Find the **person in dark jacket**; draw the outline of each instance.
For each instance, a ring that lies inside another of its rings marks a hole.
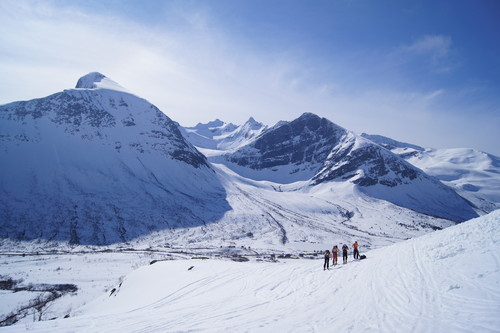
[[[324,255],[324,270],[328,269],[329,270],[330,251],[328,250],[327,249]]]
[[[346,264],[347,263],[348,253],[348,247],[345,243],[342,248],[343,254],[343,264]]]

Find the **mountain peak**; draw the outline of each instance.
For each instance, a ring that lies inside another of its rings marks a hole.
[[[98,88],[97,87],[96,83],[98,83],[102,81],[106,76],[98,72],[91,72],[86,75],[81,77],[78,81],[75,88],[92,89]]]
[[[253,130],[257,130],[261,129],[265,127],[262,123],[257,122],[253,117],[250,117],[247,121],[242,127],[247,128]]]
[[[78,81],[75,88],[80,89],[100,89],[98,88],[127,92],[127,90],[114,81],[110,79],[104,75],[98,72],[91,72],[86,75],[81,77]]]
[[[302,114],[298,119],[319,119],[322,118],[317,115],[313,113],[309,112],[306,112]]]
[[[217,118],[216,120],[208,122],[209,123],[204,124],[200,122],[193,128],[199,128],[197,129],[204,128],[212,128],[221,127],[225,125],[225,122],[224,122]]]

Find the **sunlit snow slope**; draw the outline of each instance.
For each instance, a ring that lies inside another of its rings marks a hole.
[[[211,332],[312,332],[497,332],[500,325],[500,254],[500,210],[490,214],[444,230],[368,252],[368,259],[337,266],[328,271],[322,270],[322,260],[292,260],[275,263],[241,263],[211,260],[167,261],[143,267],[129,274],[113,293],[109,292],[78,311],[79,315],[72,318],[30,324],[30,332],[169,332],[173,331],[192,332],[196,331]],[[0,330],[0,332],[23,332],[26,328],[23,324]]]
[[[453,149],[429,149],[409,157],[408,161],[431,175],[435,176],[454,189],[462,196],[472,202],[477,206],[484,211],[489,212],[500,208],[500,158],[493,155],[472,149],[458,148]]]
[[[421,147],[414,145],[397,141],[380,135],[374,135],[362,134],[362,136],[376,143],[398,155],[428,174],[437,178],[447,185],[451,187],[463,197],[470,201],[479,209],[485,212],[490,212],[500,208],[500,158],[496,156],[480,151],[474,149],[466,148],[435,149],[429,148],[425,149]]]

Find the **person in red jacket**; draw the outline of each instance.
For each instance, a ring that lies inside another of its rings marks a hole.
[[[357,241],[355,241],[353,245],[353,250],[354,248],[353,253],[354,259],[359,259],[359,252],[358,248],[359,246]]]
[[[339,249],[338,249],[337,245],[334,245],[332,251],[332,264],[335,265],[337,264],[338,256]]]

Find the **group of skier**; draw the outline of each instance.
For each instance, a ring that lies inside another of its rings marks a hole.
[[[330,269],[329,268],[330,256],[332,257],[332,265],[334,266],[337,264],[338,254],[340,250],[339,249],[337,245],[334,245],[332,250],[330,253],[330,250],[326,250],[324,256],[324,270]],[[345,244],[343,244],[342,248],[343,264],[347,263],[349,247]],[[356,241],[352,244],[353,250],[353,255],[354,259],[359,259],[359,248],[358,250],[359,245],[357,241]]]

